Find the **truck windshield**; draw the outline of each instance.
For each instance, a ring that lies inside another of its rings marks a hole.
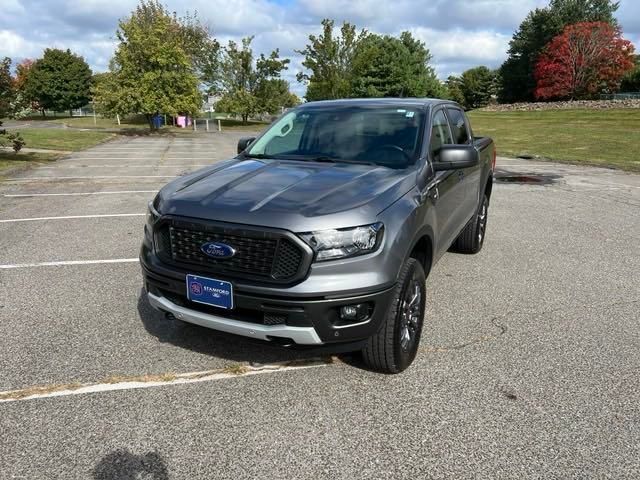
[[[327,161],[359,163],[371,163],[392,168],[405,168],[414,163],[419,156],[422,137],[424,114],[420,107],[389,107],[351,106],[339,107],[303,107],[287,113],[271,126],[249,149],[244,155],[250,156],[319,161]]]

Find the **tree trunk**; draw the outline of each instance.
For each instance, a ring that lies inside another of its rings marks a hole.
[[[46,117],[46,113],[44,108],[42,108],[41,111],[42,117]]]
[[[248,117],[248,115],[244,114],[243,113],[242,118],[243,125],[247,125]]]
[[[73,117],[73,111],[71,108],[69,111],[70,117]]]

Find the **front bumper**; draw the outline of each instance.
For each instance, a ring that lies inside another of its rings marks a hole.
[[[203,271],[187,271],[162,263],[149,248],[143,245],[140,257],[145,286],[150,304],[158,310],[171,314],[181,320],[225,332],[286,345],[312,346],[364,341],[377,332],[387,314],[394,286],[387,285],[373,291],[352,293],[346,292],[342,295],[316,295],[305,297],[287,295],[285,288],[270,287],[270,293],[254,293],[251,285],[246,287],[240,281],[228,279]],[[191,302],[187,299],[186,276],[189,273],[232,281],[234,288],[234,310],[225,310]],[[371,313],[366,321],[347,325],[339,319],[339,311],[342,306],[368,302],[371,306]]]
[[[284,325],[276,325],[270,326],[255,324],[239,320],[235,320],[182,307],[161,296],[148,293],[148,298],[151,306],[162,312],[170,313],[180,320],[228,333],[269,341],[276,339],[289,339],[298,345],[319,345],[323,343],[313,327],[295,327]]]

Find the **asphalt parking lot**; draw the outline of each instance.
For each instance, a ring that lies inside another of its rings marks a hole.
[[[500,180],[494,189],[485,248],[477,257],[447,253],[427,280],[428,308],[420,354],[412,367],[402,375],[386,376],[366,371],[356,358],[315,361],[300,354],[173,322],[151,310],[144,296],[137,259],[147,201],[171,178],[233,154],[239,133],[229,132],[170,138],[130,137],[103,144],[55,163],[0,180],[0,397],[10,401],[0,403],[0,478],[179,479],[192,478],[639,478],[640,470],[640,176],[608,170],[522,160],[498,159]],[[37,396],[14,400],[10,392],[23,389]]]

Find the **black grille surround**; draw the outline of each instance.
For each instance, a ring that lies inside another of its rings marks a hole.
[[[282,230],[176,217],[162,217],[154,227],[155,249],[160,259],[164,262],[178,266],[200,274],[213,274],[223,278],[249,280],[273,283],[290,284],[301,280],[306,277],[313,258],[313,252],[309,246],[291,232]],[[201,246],[208,242],[222,242],[237,250],[234,256],[226,259],[212,258],[201,252]]]

